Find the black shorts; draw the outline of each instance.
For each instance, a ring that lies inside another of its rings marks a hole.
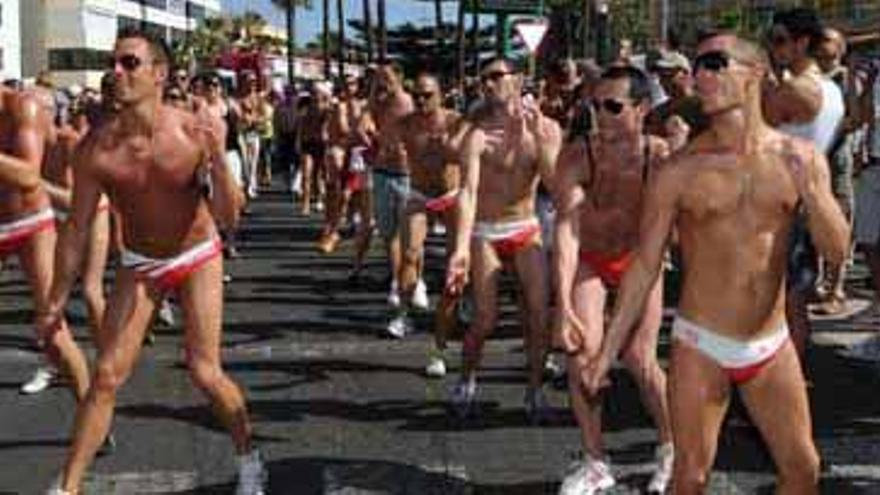
[[[812,240],[806,224],[806,219],[803,215],[799,215],[794,222],[790,235],[789,244],[788,264],[787,283],[789,290],[804,291],[810,290],[815,284],[818,278],[818,254]]]
[[[325,156],[326,146],[324,142],[318,141],[306,141],[302,143],[302,154],[312,156],[316,160],[321,159]]]

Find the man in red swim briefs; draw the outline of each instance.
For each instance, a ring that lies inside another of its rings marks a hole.
[[[177,291],[185,322],[186,363],[193,382],[208,397],[219,420],[230,432],[238,458],[238,494],[257,495],[264,493],[265,469],[254,446],[243,392],[221,368],[220,353],[223,295],[221,247],[214,218],[225,225],[236,225],[239,209],[235,183],[225,163],[225,125],[205,112],[197,115],[162,104],[162,92],[169,67],[169,53],[163,43],[133,29],[119,32],[112,59],[119,111],[86,137],[78,147],[73,168],[73,209],[58,252],[58,261],[47,310],[39,317],[40,328],[51,328],[63,323],[63,311],[87,246],[89,228],[99,206],[102,194],[106,194],[120,218],[124,249],[106,309],[102,330],[113,336],[99,352],[90,389],[78,408],[72,443],[63,471],[49,493],[54,495],[79,494],[81,480],[110,428],[117,392],[133,370],[149,323],[165,292]]]
[[[638,232],[644,194],[654,179],[661,161],[667,158],[668,146],[664,140],[643,134],[643,120],[648,111],[650,93],[647,76],[636,68],[615,66],[602,74],[593,95],[598,132],[590,136],[575,136],[560,154],[557,173],[556,290],[558,305],[558,328],[569,355],[569,391],[573,410],[580,427],[584,452],[583,461],[564,479],[561,494],[593,493],[610,488],[615,482],[604,456],[601,431],[602,398],[585,392],[582,373],[600,349],[605,329],[604,315],[608,291],[617,289],[638,248]],[[656,358],[657,339],[662,317],[662,275],[651,283],[650,295],[623,354],[623,361],[639,388],[642,399],[659,430],[660,445],[657,450],[657,466],[647,488],[649,493],[663,493],[671,477],[673,452],[666,400],[666,378]]]
[[[694,65],[697,92],[711,127],[686,145],[649,185],[645,200],[638,250],[623,280],[614,314],[600,353],[587,372],[585,387],[594,394],[602,385],[608,370],[639,319],[661,269],[666,243],[673,229],[677,230],[684,271],[678,316],[674,324],[669,373],[669,406],[675,451],[672,494],[703,494],[715,456],[720,427],[728,405],[731,386],[737,386],[751,418],[766,442],[778,470],[777,494],[818,494],[819,457],[813,441],[808,399],[799,360],[789,337],[785,313],[787,256],[792,228],[799,208],[806,210],[807,226],[821,255],[831,263],[842,262],[849,252],[849,227],[831,191],[828,165],[822,153],[810,142],[778,132],[765,123],[761,107],[761,89],[770,67],[765,53],[755,45],[730,34],[714,34],[699,43]]]
[[[450,258],[447,276],[447,290],[459,295],[470,274],[476,309],[474,320],[464,339],[462,375],[453,392],[452,401],[460,417],[470,415],[476,395],[476,374],[485,340],[494,328],[497,316],[497,291],[498,279],[505,262],[513,266],[519,279],[523,295],[529,375],[525,401],[526,411],[531,422],[540,422],[546,413],[546,400],[541,387],[544,361],[548,341],[546,267],[545,256],[541,248],[540,228],[534,210],[537,186],[540,179],[551,189],[555,164],[561,142],[561,132],[556,122],[543,116],[537,108],[524,105],[521,96],[522,77],[508,60],[498,59],[489,62],[482,71],[481,79],[485,92],[485,105],[472,115],[472,128],[464,139],[461,161],[462,186],[458,196],[458,213],[455,248]]]

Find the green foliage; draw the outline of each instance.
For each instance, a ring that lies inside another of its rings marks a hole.
[[[266,20],[258,13],[248,11],[239,16],[227,17],[211,17],[204,19],[196,29],[190,33],[186,39],[174,45],[172,49],[175,64],[182,67],[192,67],[209,68],[213,67],[218,57],[233,46],[239,47],[245,50],[258,50],[268,52],[279,49],[282,43],[278,39],[262,35],[261,31],[267,24]]]

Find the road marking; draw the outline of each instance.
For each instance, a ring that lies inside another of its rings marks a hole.
[[[145,472],[98,473],[90,477],[84,484],[84,493],[94,493],[104,495],[153,494],[162,494],[173,493],[188,490],[194,490],[198,488],[198,477],[195,471],[151,471]]]

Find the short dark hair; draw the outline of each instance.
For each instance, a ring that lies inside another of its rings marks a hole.
[[[132,27],[120,29],[117,35],[117,41],[125,39],[140,39],[145,41],[149,45],[150,51],[155,63],[159,65],[169,66],[171,62],[170,50],[167,44],[164,40],[159,38],[144,30]]]
[[[648,77],[642,70],[632,66],[612,66],[604,71],[599,80],[614,80],[625,79],[629,81],[629,97],[636,102],[639,103],[650,100],[651,95],[650,84]]]
[[[514,73],[518,73],[519,69],[516,63],[512,59],[505,57],[501,56],[497,56],[490,59],[481,66],[481,71],[494,64],[499,63],[503,63],[506,67],[509,72]]]
[[[804,37],[809,37],[809,52],[814,51],[822,41],[824,34],[824,27],[815,9],[806,7],[796,7],[790,9],[776,12],[773,17],[772,25],[779,25],[785,27],[788,32],[794,40],[800,39]]]

